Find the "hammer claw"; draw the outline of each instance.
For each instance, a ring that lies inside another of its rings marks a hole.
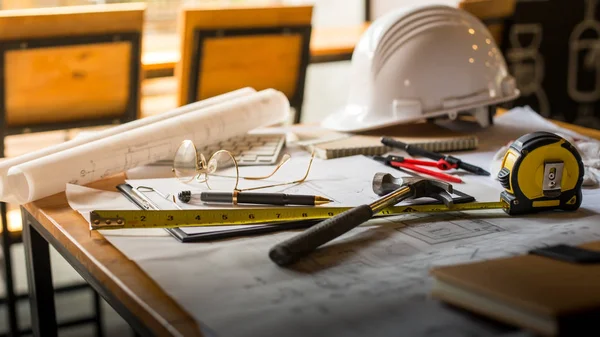
[[[406,186],[410,187],[413,195],[409,198],[414,199],[425,197],[433,198],[444,203],[447,207],[451,207],[453,204],[453,199],[450,193],[454,192],[451,184],[437,180],[420,178],[418,177],[397,178],[388,173],[377,173],[374,177],[372,183],[373,191],[380,196],[386,195]]]

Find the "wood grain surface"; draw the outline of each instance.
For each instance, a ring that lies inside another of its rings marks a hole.
[[[125,307],[143,322],[158,336],[203,336],[195,320],[162,290],[137,264],[130,260],[112,245],[97,231],[90,232],[88,223],[75,211],[69,207],[64,193],[60,193],[29,204],[24,206],[40,223],[47,231],[99,281],[122,302]],[[116,191],[115,186],[125,180],[125,175],[119,175],[88,185],[94,188]]]
[[[129,42],[116,42],[10,50],[5,53],[4,67],[5,71],[6,119],[7,125],[12,127],[33,124],[86,120],[122,116],[125,112],[129,93],[132,49]],[[140,3],[132,4],[112,4],[106,5],[57,7],[9,10],[0,11],[0,44],[4,41],[20,41],[34,39],[92,36],[100,34],[142,32],[146,5]],[[140,81],[141,77],[133,80]]]
[[[196,98],[203,99],[226,93],[244,87],[251,87],[257,90],[273,88],[283,92],[287,97],[293,97],[296,90],[296,86],[300,61],[302,39],[299,34],[284,35],[242,36],[222,38],[208,38],[204,43],[204,57],[201,61],[201,70],[199,76],[199,86]]]
[[[129,4],[114,4],[87,6],[75,6],[21,9],[0,11],[0,40],[7,40],[27,38],[39,38],[57,36],[67,36],[97,34],[105,34],[113,32],[141,32],[146,5],[142,3],[133,3]]]
[[[190,76],[199,76],[191,73],[192,53],[194,34],[194,30],[199,29],[209,30],[241,28],[245,29],[290,26],[310,25],[312,17],[312,6],[270,6],[217,8],[211,7],[187,8],[183,10],[179,19],[180,45],[181,61],[176,64],[175,74],[179,81],[178,102],[181,106],[187,102]],[[228,87],[232,90],[236,89],[237,83],[226,83],[237,76],[228,76],[237,70],[238,76],[247,70],[247,63],[251,61],[251,57],[255,58],[275,51],[280,52],[282,47],[276,46],[270,47],[261,43],[260,47],[253,52],[247,49],[237,49],[223,46],[224,42],[220,46],[220,54],[212,57],[222,58],[221,69],[216,71],[223,71],[223,66],[228,65],[230,69],[217,79],[222,87]],[[267,62],[258,63],[258,68],[264,71],[263,82],[267,82],[271,74],[275,73],[279,64],[283,63],[285,68],[291,61],[282,59],[280,55],[275,61],[275,68],[272,72]],[[202,72],[212,70],[207,66],[203,66]],[[202,57],[211,57],[206,50]],[[246,60],[246,53],[255,54]],[[272,59],[265,57],[264,61],[274,61]],[[290,76],[289,73],[277,76]],[[284,46],[290,47],[289,41]],[[229,37],[222,40],[229,40]]]
[[[312,57],[317,57],[343,55],[352,54],[354,48],[359,41],[362,35],[371,24],[367,22],[362,24],[350,26],[338,27],[314,27],[311,39],[310,49]]]
[[[29,124],[52,123],[106,117],[119,117],[125,112],[128,98],[131,46],[127,41],[111,43],[17,50],[8,51],[5,55],[5,64],[6,122],[8,126],[25,126]]]
[[[340,27],[313,27],[311,36],[310,49],[310,53],[311,59],[333,59],[352,54],[355,46],[364,32],[369,27],[369,23],[365,23],[357,25]],[[161,42],[154,42],[152,36],[146,36],[144,43],[144,51],[142,57],[142,66],[144,71],[147,72],[160,70],[165,71],[173,70],[180,59],[180,51],[175,49],[172,42],[163,46],[156,45]],[[171,39],[177,39],[177,35],[173,33]]]

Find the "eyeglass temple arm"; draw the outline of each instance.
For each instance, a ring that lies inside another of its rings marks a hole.
[[[274,187],[301,183],[305,181],[308,176],[311,169],[312,164],[314,157],[314,152],[313,152],[308,166],[306,171],[304,175],[301,179],[295,181],[270,185],[257,187],[243,189],[237,190],[240,191],[247,191],[260,189]]]
[[[304,181],[305,181],[309,174],[309,172],[310,172],[314,157],[314,152],[312,152],[311,155],[310,161],[304,176],[301,179],[294,182],[292,183],[300,183]]]
[[[271,173],[267,175],[263,176],[248,176],[240,177],[240,178],[248,180],[260,180],[269,178],[273,176],[283,165],[289,161],[291,157],[289,154],[285,154],[281,161],[280,161]]]

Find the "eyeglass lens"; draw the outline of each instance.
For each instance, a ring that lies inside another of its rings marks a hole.
[[[256,185],[252,184],[243,187],[238,186],[240,178],[239,168],[232,154],[226,150],[220,150],[211,155],[207,162],[203,156],[197,154],[196,148],[191,140],[184,140],[176,152],[174,159],[173,170],[178,179],[185,182],[189,182],[195,178],[198,182],[205,183],[209,189],[218,191],[251,190],[280,186],[291,184],[300,183],[306,179],[312,163],[313,156],[312,155],[304,177],[298,180],[281,183]],[[289,155],[285,154],[280,162],[269,175],[257,176],[245,176],[242,178],[249,181],[256,180],[262,180],[271,177],[284,164],[290,159]],[[198,160],[199,155],[202,161]]]
[[[190,181],[195,177],[197,173],[198,161],[197,157],[196,148],[191,140],[184,140],[174,155],[173,169],[176,177],[183,181]]]
[[[232,191],[238,188],[239,174],[239,170],[235,161],[230,152],[221,149],[213,154],[208,161],[206,170],[207,176],[206,183],[211,190],[226,191]]]

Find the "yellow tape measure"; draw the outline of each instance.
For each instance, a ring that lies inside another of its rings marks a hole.
[[[233,225],[250,225],[290,221],[316,219],[324,219],[334,216],[351,208],[350,207],[274,207],[272,208],[217,209],[195,210],[96,210],[90,213],[91,229],[96,230],[131,228],[161,228]],[[479,202],[456,204],[449,208],[442,204],[437,205],[419,205],[397,206],[389,207],[374,216],[378,217],[420,212],[439,212],[473,210],[500,209],[507,207],[505,202]]]

